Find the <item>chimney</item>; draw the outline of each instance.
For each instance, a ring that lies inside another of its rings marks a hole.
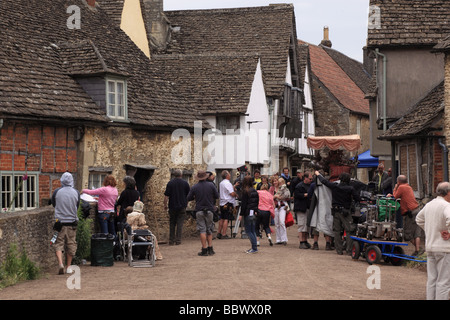
[[[148,36],[149,44],[152,52],[156,52],[163,51],[166,49],[171,37],[171,27],[170,23],[164,14],[163,10],[163,0],[143,0],[143,4],[144,18]]]
[[[320,44],[320,45],[332,48],[332,43],[329,39],[329,30],[328,26],[325,26],[324,29],[324,35],[323,39]]]

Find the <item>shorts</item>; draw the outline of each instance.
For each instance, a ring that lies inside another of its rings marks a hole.
[[[307,212],[305,212],[297,211],[296,213],[295,211],[297,218],[298,232],[308,232],[307,223]]]
[[[207,211],[198,211],[196,212],[196,216],[197,230],[201,233],[212,234],[214,231],[213,212],[209,210]]]
[[[417,208],[411,212],[412,216],[413,217],[406,216],[408,215],[403,216],[403,221],[404,237],[405,241],[410,241],[417,238],[423,238],[423,229],[419,227],[416,223],[416,216],[420,210],[421,209]]]
[[[77,248],[76,235],[77,231],[77,227],[75,226],[63,226],[54,244],[54,247],[55,251],[62,251],[66,250],[66,253],[71,256],[75,256]]]
[[[229,204],[223,205],[225,206],[220,206],[220,219],[225,220],[232,220],[234,219],[233,210],[233,205],[228,203]]]

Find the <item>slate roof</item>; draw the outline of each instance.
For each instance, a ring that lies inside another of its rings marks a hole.
[[[432,51],[435,52],[446,52],[450,51],[450,35],[446,37],[435,46],[434,46]]]
[[[433,123],[443,117],[444,107],[445,107],[444,94],[444,81],[441,83],[428,93],[426,97],[422,99],[408,112],[383,134],[378,138],[384,140],[391,140],[402,139],[425,133],[427,129],[431,127]]]
[[[370,0],[370,5],[379,6],[381,15],[379,29],[373,28],[368,29],[368,36],[367,47],[396,46],[431,46],[435,45],[447,35],[450,33],[450,1],[446,0]]]
[[[317,46],[308,43],[310,56],[311,71],[339,102],[344,107],[352,112],[367,115],[369,114],[369,103],[365,98],[365,94],[362,87],[367,90],[371,79],[362,67],[362,64],[345,56],[337,51],[321,45]],[[299,40],[299,43],[306,44],[306,42]]]
[[[278,4],[260,7],[203,10],[165,11],[166,16],[176,30],[172,34],[172,40],[164,54],[193,54],[216,53],[224,54],[233,53],[241,53],[255,55],[259,55],[261,58],[263,79],[267,96],[277,98],[283,95],[291,38],[294,42],[293,44],[296,48],[296,31],[294,9],[292,4]],[[297,85],[302,87],[303,75]],[[298,55],[294,58],[299,65]]]
[[[211,114],[238,113],[242,114],[246,112],[249,104],[252,86],[259,59],[259,56],[254,54],[230,53],[226,54],[212,53],[206,53],[202,54],[168,55],[153,55],[151,71],[155,76],[159,76],[175,83],[177,90],[185,97],[204,115]]]
[[[128,113],[131,124],[157,129],[163,129],[194,126],[194,121],[203,119],[200,114],[192,109],[184,98],[176,92],[174,86],[167,81],[149,76],[149,60],[101,8],[91,9],[81,0],[1,0],[0,5],[0,71],[0,112],[1,116],[30,117],[34,119],[88,121],[99,123],[107,123],[106,111],[97,106],[77,82],[73,74],[94,74],[107,72],[127,76],[128,90]],[[69,5],[77,5],[81,10],[81,29],[68,29],[67,21],[71,14],[66,13]]]

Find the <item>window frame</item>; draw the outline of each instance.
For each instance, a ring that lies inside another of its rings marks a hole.
[[[220,115],[216,115],[216,124],[215,129],[221,132],[222,136],[223,135],[227,134],[227,130],[233,130],[234,133],[238,132],[241,128],[241,116],[237,114],[224,114]],[[231,118],[235,121],[237,128],[231,128]],[[225,126],[225,130],[221,130],[224,128],[221,128],[224,122]],[[220,122],[224,121],[221,124]],[[220,123],[220,127],[219,128],[219,123]],[[218,120],[220,119],[221,121]]]
[[[9,205],[13,198],[16,192],[17,186],[25,174],[27,175],[27,180],[22,180],[23,182],[21,190],[17,190],[17,196],[11,206],[11,211],[24,211],[39,208],[39,172],[1,171],[0,174],[0,202],[1,210],[4,211],[9,209]],[[3,177],[9,177],[11,190],[4,190],[3,181]],[[3,203],[4,195],[7,197],[7,203]],[[31,198],[34,198],[34,204],[29,204],[32,202]],[[32,181],[32,188],[30,188],[30,181]],[[28,189],[35,189],[31,190]]]
[[[128,121],[128,115],[127,92],[127,80],[122,78],[110,77],[106,77],[105,82],[106,106],[106,113],[109,118],[116,121]],[[117,90],[117,86],[119,83],[123,85],[123,116],[119,116],[119,110],[120,106],[117,102],[120,94]],[[114,114],[111,114],[110,111],[111,103],[110,94],[114,94]],[[114,91],[109,90],[110,86],[110,82],[114,84]]]
[[[92,189],[97,189],[103,186],[103,182],[106,177],[107,176],[112,173],[110,172],[102,171],[104,172],[98,171],[90,171],[88,177],[88,185],[87,189],[94,190]],[[100,180],[97,179],[99,184],[98,186],[92,186],[91,183],[91,177],[95,176],[93,175],[100,176]]]

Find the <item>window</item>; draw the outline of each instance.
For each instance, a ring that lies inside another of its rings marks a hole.
[[[38,191],[37,174],[28,174],[15,172],[13,173],[0,173],[1,177],[1,206],[2,210],[23,210],[38,208]]]
[[[105,172],[100,173],[96,173],[92,172],[89,174],[88,189],[95,189],[99,188],[103,186],[103,182],[106,177],[109,173],[103,173]]]
[[[236,131],[236,130],[240,129],[240,117],[237,115],[233,116],[218,116],[216,120],[216,129],[220,130],[221,133],[225,135],[227,129]]]
[[[106,87],[107,93],[107,116],[113,119],[124,120],[128,119],[127,118],[127,112],[126,89],[126,81],[120,80],[108,79]]]
[[[302,116],[301,106],[302,108],[302,96],[301,98],[302,90],[296,87],[292,87],[286,83],[285,90],[283,98],[283,106],[282,115],[286,117],[295,118],[300,120]]]

